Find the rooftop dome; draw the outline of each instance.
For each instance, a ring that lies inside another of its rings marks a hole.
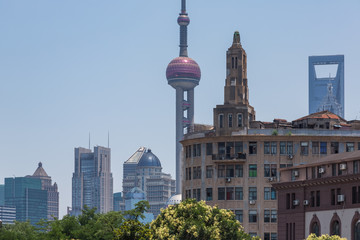
[[[169,83],[169,84],[173,86],[173,82],[180,83],[185,86],[187,82],[191,84],[191,86],[187,86],[185,87],[194,88],[197,84],[198,86],[201,76],[201,72],[199,67],[197,63],[192,59],[188,57],[178,57],[174,59],[168,64],[166,71],[166,76]]]
[[[173,195],[168,199],[167,204],[168,205],[172,205],[179,204],[182,200],[182,195],[180,194],[175,194],[177,195]]]
[[[145,167],[161,167],[161,163],[157,156],[152,153],[150,149],[149,149],[145,152],[144,152],[141,158],[138,163],[138,166]]]

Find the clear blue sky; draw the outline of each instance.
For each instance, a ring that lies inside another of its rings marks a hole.
[[[178,56],[179,30],[176,21],[180,8],[180,0],[95,1],[91,0],[40,1],[36,0],[0,1],[0,184],[4,177],[21,176],[34,173],[39,160],[47,172],[59,185],[60,197],[60,215],[66,214],[66,206],[71,206],[71,181],[73,169],[73,148],[79,146],[88,147],[88,133],[91,132],[91,145],[107,145],[107,134],[110,130],[110,146],[112,150],[112,170],[114,178],[114,191],[122,191],[122,165],[139,146],[150,147],[162,162],[163,170],[175,176],[175,91],[167,83],[165,76],[166,67],[172,58]],[[271,121],[275,118],[295,119],[308,114],[308,55],[345,54],[345,119],[360,118],[359,94],[360,38],[360,0],[336,1],[332,0],[278,1],[228,0],[224,1],[206,0],[187,0],[187,7],[191,22],[188,29],[189,55],[198,62],[202,71],[201,83],[195,90],[195,122],[212,124],[212,110],[215,105],[223,103],[223,90],[225,75],[225,52],[231,44],[233,31],[240,30],[242,44],[248,54],[248,79],[250,91],[250,102],[255,108],[258,120]]]

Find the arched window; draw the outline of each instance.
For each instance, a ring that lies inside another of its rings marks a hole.
[[[354,228],[354,240],[360,240],[360,220],[359,220],[355,223]]]
[[[354,240],[360,240],[360,215],[358,211],[355,211],[355,213],[352,220],[351,225],[351,239]]]
[[[339,221],[335,220],[334,222],[333,220],[332,227],[331,235],[336,235],[340,236],[340,225]]]
[[[311,233],[313,233],[317,236],[319,236],[319,232],[320,234],[319,230],[319,226],[318,222],[314,222],[311,227]]]
[[[309,234],[313,234],[312,233],[316,234],[316,236],[320,236],[321,234],[321,227],[320,222],[317,216],[315,215],[317,214],[314,214],[312,220],[311,219],[310,225]]]

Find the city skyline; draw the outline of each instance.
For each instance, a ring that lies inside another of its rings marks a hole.
[[[162,159],[164,171],[175,177],[174,156],[175,121],[174,92],[169,87],[164,73],[167,65],[178,51],[178,26],[176,22],[180,6],[179,1],[161,1],[155,4],[151,2],[129,2],[125,4],[114,1],[103,3],[90,3],[83,1],[58,3],[52,2],[0,2],[0,29],[4,35],[0,42],[0,63],[3,68],[0,72],[0,96],[2,117],[0,121],[0,149],[3,153],[0,184],[5,177],[24,176],[32,172],[33,166],[40,161],[46,164],[47,173],[58,183],[60,195],[60,217],[66,213],[66,207],[71,205],[71,177],[73,169],[73,147],[88,145],[88,133],[91,132],[91,145],[107,145],[108,130],[110,133],[110,147],[112,151],[112,171],[114,175],[114,192],[121,191],[122,165],[137,147],[147,145]],[[223,102],[223,87],[225,78],[224,53],[231,42],[228,36],[238,30],[249,57],[248,62],[249,88],[251,92],[251,104],[257,109],[257,120],[270,121],[274,118],[293,120],[306,115],[308,111],[308,56],[321,55],[344,54],[346,59],[345,74],[345,119],[360,119],[360,110],[356,105],[357,89],[360,85],[357,74],[360,35],[354,28],[360,24],[359,1],[335,2],[315,2],[290,3],[283,1],[254,3],[250,1],[240,2],[231,0],[226,3],[188,0],[187,9],[192,21],[188,28],[189,38],[189,55],[197,61],[202,70],[202,83],[196,88],[195,123],[212,124],[212,109]],[[209,12],[217,12],[217,21],[209,21]]]

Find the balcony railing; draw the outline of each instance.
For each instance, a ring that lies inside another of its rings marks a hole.
[[[239,153],[235,154],[213,154],[212,156],[212,160],[246,160],[246,153]]]

